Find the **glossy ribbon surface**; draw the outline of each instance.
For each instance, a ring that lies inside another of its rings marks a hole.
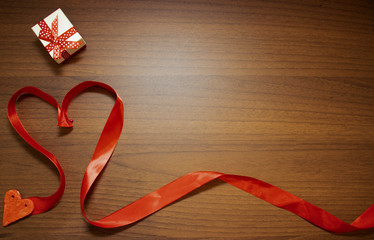
[[[82,213],[89,223],[102,228],[112,228],[119,227],[133,223],[159,210],[214,179],[219,179],[232,185],[280,208],[287,210],[328,231],[335,233],[349,232],[374,227],[374,204],[370,207],[355,220],[352,224],[348,224],[322,209],[300,198],[270,184],[254,178],[208,171],[193,172],[185,175],[107,216],[97,221],[92,221],[87,218],[84,207],[86,195],[109,160],[120,137],[124,121],[123,102],[114,89],[104,83],[88,81],[79,84],[70,90],[64,98],[61,108],[54,98],[38,89],[33,87],[22,88],[13,95],[8,104],[8,116],[12,125],[24,140],[52,161],[60,173],[60,186],[54,194],[48,197],[35,197],[29,198],[34,204],[34,210],[31,214],[38,214],[47,211],[56,205],[62,196],[65,188],[65,178],[64,173],[58,161],[53,154],[49,152],[37,143],[27,132],[18,118],[16,111],[16,103],[19,96],[26,93],[34,95],[44,100],[58,109],[58,125],[62,127],[73,127],[72,122],[68,117],[67,112],[69,104],[73,98],[86,89],[92,87],[101,87],[113,93],[117,99],[108,118],[91,159],[84,174],[81,187],[80,202]]]

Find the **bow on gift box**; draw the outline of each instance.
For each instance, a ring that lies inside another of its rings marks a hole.
[[[79,47],[82,43],[82,41],[65,41],[78,31],[73,27],[72,27],[59,36],[58,33],[58,14],[52,22],[51,29],[44,20],[41,21],[37,24],[40,26],[41,30],[38,37],[43,40],[50,42],[45,48],[46,48],[48,52],[53,51],[53,59],[60,59],[63,54],[65,59],[71,56],[64,50],[69,49],[75,49]]]

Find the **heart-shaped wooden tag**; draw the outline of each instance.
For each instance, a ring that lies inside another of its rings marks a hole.
[[[3,226],[6,226],[11,223],[16,221],[29,215],[33,212],[34,208],[34,205],[31,199],[22,199],[20,194],[19,191],[15,190],[10,190],[5,194],[4,203],[3,222]]]

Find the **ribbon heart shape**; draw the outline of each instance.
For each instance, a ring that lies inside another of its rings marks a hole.
[[[70,55],[64,49],[75,49],[79,47],[82,43],[81,41],[65,41],[69,38],[74,35],[77,31],[73,26],[59,36],[58,31],[58,14],[52,22],[51,29],[44,20],[40,21],[38,24],[42,30],[39,33],[39,38],[46,41],[51,42],[45,47],[48,52],[53,51],[53,59],[60,59],[64,52],[64,58],[68,58]]]
[[[108,162],[120,137],[124,121],[122,100],[113,88],[101,82],[85,81],[74,87],[65,95],[61,107],[53,97],[34,87],[26,87],[19,90],[11,97],[7,109],[8,117],[12,125],[22,138],[38,151],[45,155],[56,167],[60,175],[60,185],[55,193],[47,197],[32,197],[21,200],[17,197],[21,202],[14,207],[10,206],[9,196],[16,193],[16,190],[11,190],[6,195],[3,225],[6,225],[30,214],[33,215],[45,212],[53,208],[62,197],[65,186],[65,178],[64,173],[56,157],[41,146],[28,134],[19,119],[16,110],[17,98],[23,94],[32,94],[42,99],[56,107],[58,115],[58,125],[62,127],[73,127],[72,121],[68,118],[67,111],[72,99],[86,89],[92,87],[101,87],[114,94],[116,101],[107,120],[92,157],[85,171],[81,185],[80,204],[83,216],[90,223],[101,228],[111,228],[124,226],[140,220],[159,210],[214,179],[219,179],[231,185],[249,193],[280,208],[287,210],[303,218],[321,228],[334,233],[341,233],[355,231],[374,227],[374,204],[370,207],[355,220],[352,224],[348,224],[324,210],[294,195],[272,185],[257,179],[245,176],[235,175],[209,171],[192,172],[183,176],[105,217],[97,221],[92,221],[87,218],[84,207],[85,198],[89,190]],[[28,202],[27,207],[32,210],[26,210],[21,204]]]

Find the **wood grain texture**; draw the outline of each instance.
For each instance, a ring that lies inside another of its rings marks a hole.
[[[129,1],[109,0],[21,1],[2,0],[0,4],[0,154],[0,193],[16,187],[24,197],[51,195],[58,187],[58,174],[49,161],[25,143],[12,128],[6,116],[6,105],[11,95],[20,88],[31,85],[49,93],[60,102],[69,89],[82,81],[93,80],[105,82],[116,89],[125,102],[125,127],[114,155],[89,198],[87,210],[91,219],[99,219],[190,171],[211,170],[254,177],[278,186],[328,211],[346,221],[351,222],[374,202],[374,2],[369,0],[351,1],[314,0],[260,1],[197,1]],[[117,229],[101,229],[88,225],[81,215],[79,204],[80,181],[114,101],[111,95],[100,89],[93,89],[85,92],[73,101],[69,111],[75,125],[72,131],[61,130],[56,125],[56,110],[37,98],[25,96],[19,100],[18,109],[21,120],[32,136],[59,159],[66,174],[67,182],[65,193],[60,203],[52,211],[30,217],[0,230],[0,239],[96,239],[263,239],[374,239],[374,230],[338,235],[328,233],[291,214],[219,181],[212,182],[172,205],[133,225]],[[48,55],[30,28],[59,7],[63,10],[87,42],[87,48],[65,64],[59,66]]]

